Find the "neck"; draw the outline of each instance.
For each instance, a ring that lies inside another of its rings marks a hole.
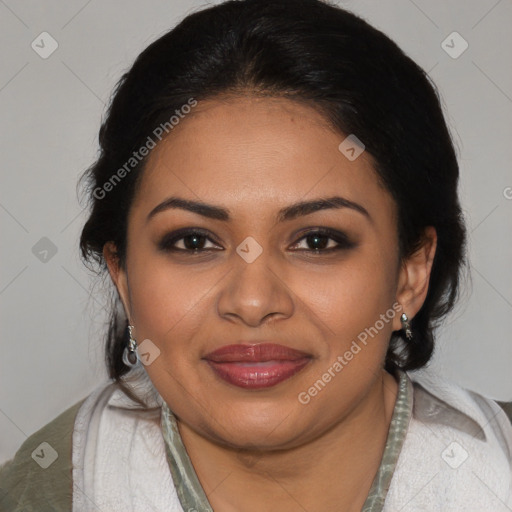
[[[335,502],[337,510],[360,511],[365,501],[381,461],[396,400],[398,386],[394,377],[383,371],[364,400],[347,417],[313,440],[292,449],[261,452],[247,450],[237,451],[209,440],[191,429],[185,424],[178,422],[181,437],[210,503],[215,511],[228,512],[271,510],[292,511],[304,509],[310,512],[332,510]]]

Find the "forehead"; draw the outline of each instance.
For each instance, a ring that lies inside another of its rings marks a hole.
[[[386,200],[386,195],[374,170],[372,158],[365,151],[354,160],[347,159],[338,147],[348,136],[333,129],[323,115],[311,106],[286,99],[253,97],[226,97],[200,102],[153,151],[148,160],[136,198],[137,205],[149,208],[170,195],[179,195],[192,199],[199,199],[213,203],[229,203],[228,207],[242,210],[252,208],[262,210],[263,205],[281,205],[318,196],[340,194],[354,201],[367,202]]]

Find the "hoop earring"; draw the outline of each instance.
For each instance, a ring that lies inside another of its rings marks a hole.
[[[408,341],[412,340],[413,336],[412,330],[411,327],[411,323],[408,317],[404,312],[401,316],[401,320],[402,328],[405,332],[405,335]]]
[[[139,359],[137,349],[137,344],[135,339],[134,339],[132,331],[134,327],[130,325],[128,326],[129,336],[129,341],[127,345],[124,349],[122,357],[123,363],[127,366],[131,368],[135,366],[139,363]]]

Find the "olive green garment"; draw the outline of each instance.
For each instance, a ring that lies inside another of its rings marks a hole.
[[[65,411],[38,431],[28,437],[16,453],[13,459],[0,466],[0,512],[68,512],[72,511],[72,437],[76,415],[85,398]]]

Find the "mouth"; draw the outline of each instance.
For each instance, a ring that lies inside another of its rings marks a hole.
[[[272,387],[294,376],[306,366],[313,358],[310,354],[277,344],[269,343],[262,343],[253,345],[241,344],[224,346],[208,354],[203,358],[219,378],[235,386],[247,389],[258,389]]]

